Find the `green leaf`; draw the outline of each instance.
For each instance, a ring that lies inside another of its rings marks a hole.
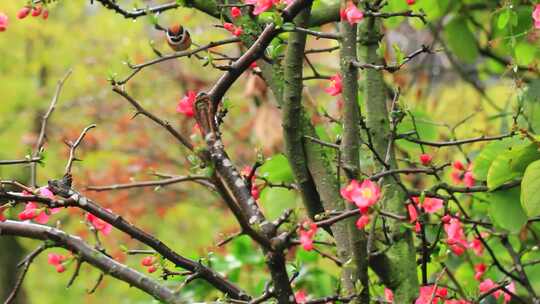
[[[476,45],[476,41],[475,37],[468,27],[466,19],[463,17],[455,17],[446,25],[444,32],[444,36],[447,42],[450,49],[457,57],[465,62],[470,64],[474,63],[479,54],[479,52]]]
[[[398,133],[404,133],[409,132],[415,130],[414,125],[416,125],[419,135],[420,139],[425,140],[436,140],[438,136],[438,133],[434,123],[430,123],[431,117],[424,111],[415,109],[415,110],[409,112],[414,116],[414,122],[410,115],[407,115],[397,127]],[[401,139],[397,141],[400,148],[410,151],[418,152],[420,149],[419,145],[405,140],[406,139]]]
[[[276,155],[266,160],[266,162],[258,169],[258,174],[268,179],[271,183],[289,182],[293,182],[294,179],[292,173],[289,163],[286,157],[281,154]]]
[[[484,147],[474,160],[473,173],[475,180],[485,181],[487,179],[488,171],[494,159],[513,145],[524,142],[517,138],[508,138],[503,140],[490,143]]]
[[[518,178],[522,176],[528,164],[535,160],[540,159],[540,154],[536,145],[531,143],[532,144],[518,145],[511,147],[505,152],[496,157],[489,168],[487,178],[487,185],[492,190],[507,182]]]
[[[497,226],[514,233],[518,233],[527,222],[527,217],[520,203],[520,187],[510,189],[492,192],[490,193],[486,193],[485,198],[489,203],[489,215],[492,220]]]
[[[508,9],[504,9],[500,14],[497,21],[497,25],[499,29],[503,29],[507,25],[511,15],[510,12],[512,12]]]
[[[526,169],[521,184],[521,203],[527,215],[531,217],[540,215],[540,159],[530,164]]]
[[[537,48],[526,41],[525,41],[518,43],[515,49],[515,54],[516,60],[518,64],[526,66],[530,64],[534,59],[537,51]]]

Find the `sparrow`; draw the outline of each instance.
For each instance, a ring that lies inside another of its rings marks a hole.
[[[170,47],[175,51],[182,51],[188,49],[191,45],[192,42],[189,33],[184,27],[179,24],[175,24],[166,29],[166,34],[167,42]]]

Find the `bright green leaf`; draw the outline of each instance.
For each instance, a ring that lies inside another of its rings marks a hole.
[[[540,215],[540,160],[537,160],[529,165],[526,169],[522,180],[521,187],[522,188],[521,195],[521,203],[527,215],[531,217]]]

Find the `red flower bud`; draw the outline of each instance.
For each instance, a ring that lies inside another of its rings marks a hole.
[[[42,11],[42,7],[41,6],[37,6],[33,8],[32,11],[31,15],[34,17],[36,17],[40,15],[41,15]]]
[[[66,270],[64,266],[62,264],[58,264],[57,266],[56,264],[56,270],[58,273],[62,273]]]
[[[432,160],[432,156],[428,154],[424,153],[419,156],[420,161],[422,164],[422,165],[426,166],[430,164]]]
[[[240,8],[236,7],[232,7],[231,10],[231,15],[233,18],[237,18],[241,16],[242,13],[241,12]]]
[[[148,267],[153,265],[155,261],[155,258],[152,256],[148,256],[144,258],[141,261],[141,265],[146,266]]]
[[[43,19],[46,20],[47,20],[49,15],[49,11],[48,10],[44,10],[42,16]]]
[[[26,6],[24,7],[18,11],[17,16],[18,19],[23,19],[28,16],[29,12],[30,14],[31,8]]]
[[[157,269],[157,267],[155,266],[151,266],[147,269],[148,273],[152,273],[156,271]]]

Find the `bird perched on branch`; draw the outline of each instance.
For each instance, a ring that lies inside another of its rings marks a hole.
[[[181,24],[175,24],[166,29],[166,34],[167,42],[170,47],[175,51],[182,51],[187,49],[190,47],[192,42],[189,33]]]

